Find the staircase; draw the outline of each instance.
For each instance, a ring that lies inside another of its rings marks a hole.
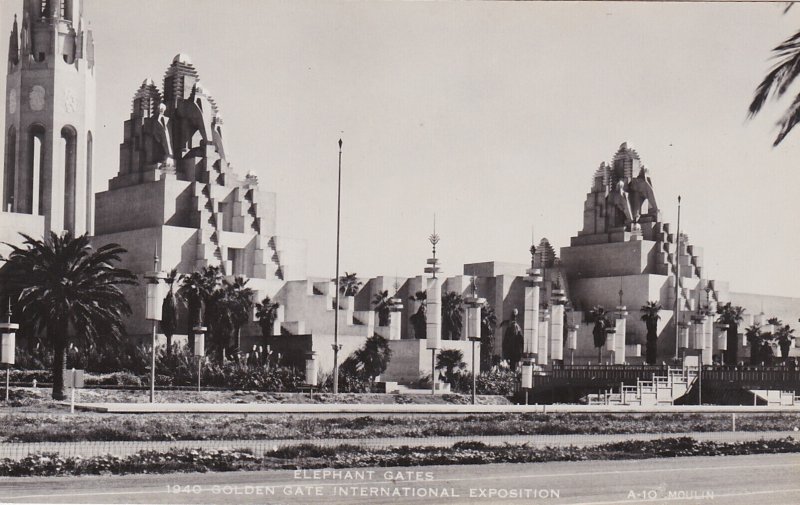
[[[770,390],[749,390],[754,396],[756,400],[759,399],[765,402],[767,406],[793,406],[800,403],[800,398],[790,391]]]
[[[621,383],[619,392],[610,391],[587,395],[589,405],[611,405],[644,406],[673,405],[675,401],[687,393],[698,376],[698,367],[690,366],[685,366],[681,368],[668,368],[667,375],[653,375],[651,380],[637,380],[637,385],[627,386]]]
[[[230,266],[224,257],[222,247],[219,240],[220,232],[222,227],[221,217],[218,212],[217,203],[211,192],[211,185],[198,182],[194,182],[192,185],[195,208],[199,216],[197,226],[199,230],[197,241],[197,269],[211,264],[218,265],[226,272],[230,271]]]

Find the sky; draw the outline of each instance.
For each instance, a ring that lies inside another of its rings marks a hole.
[[[650,173],[664,221],[676,223],[678,194],[682,196],[681,227],[704,252],[707,277],[730,281],[733,291],[800,296],[799,184],[800,129],[774,149],[775,124],[788,102],[771,103],[754,121],[745,116],[753,91],[770,65],[770,49],[800,28],[800,8],[783,15],[781,3],[541,3],[206,0],[85,0],[84,17],[94,31],[97,67],[96,191],[104,190],[118,168],[118,148],[134,92],[146,77],[161,85],[164,72],[177,53],[189,54],[225,118],[226,154],[239,173],[255,172],[263,188],[278,193],[278,235],[307,239],[309,275],[332,276],[335,269],[337,141],[343,139],[341,270],[365,276],[419,276],[429,255],[434,216],[441,239],[437,250],[445,275],[460,275],[464,263],[495,260],[528,264],[531,237],[547,237],[557,250],[582,228],[583,204],[595,169],[626,141],[637,150]],[[21,12],[21,0],[3,0],[2,26],[10,30],[13,12]],[[5,34],[0,54],[8,54]]]

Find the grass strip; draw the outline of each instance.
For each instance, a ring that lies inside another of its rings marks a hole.
[[[18,461],[8,459],[0,460],[0,476],[48,476],[196,472],[252,471],[257,470],[377,467],[504,463],[524,463],[558,461],[641,459],[686,456],[724,456],[754,454],[800,452],[800,442],[790,438],[729,443],[701,442],[689,437],[681,437],[646,441],[626,441],[591,447],[556,447],[534,448],[525,444],[519,445],[490,446],[479,442],[459,442],[450,447],[405,447],[386,449],[365,448],[352,445],[342,445],[334,447],[320,447],[309,444],[279,449],[259,458],[248,450],[222,450],[174,449],[164,452],[146,450],[126,457],[98,456],[89,458],[71,457],[63,458],[56,454],[32,454]]]
[[[343,417],[235,415],[167,414],[124,416],[109,414],[31,414],[15,413],[2,416],[3,428],[0,441],[8,443],[86,441],[248,440],[291,439],[331,439],[496,435],[552,435],[713,432],[730,431],[732,426],[731,414],[487,414],[460,416],[373,416]],[[778,414],[738,414],[735,428],[739,431],[790,431],[800,429],[800,413]]]

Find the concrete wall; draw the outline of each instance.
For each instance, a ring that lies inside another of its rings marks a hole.
[[[648,264],[654,265],[656,242],[641,240],[561,248],[561,261],[570,278],[612,277],[642,274],[648,271]]]
[[[431,351],[426,348],[428,340],[391,340],[389,344],[393,354],[386,371],[382,376],[382,380],[406,383],[414,382],[431,374]],[[472,341],[459,341],[441,340],[441,350],[450,349],[460,350],[463,355],[463,360],[466,365],[466,370],[471,372],[472,352]],[[480,370],[479,356],[480,352],[480,344],[475,344],[476,364],[479,374]]]

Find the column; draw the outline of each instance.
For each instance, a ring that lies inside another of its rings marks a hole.
[[[538,352],[539,346],[539,314],[540,296],[541,270],[532,268],[527,271],[528,275],[525,280],[531,284],[525,287],[525,298],[523,323],[524,349],[524,354],[533,354]]]
[[[626,306],[618,306],[615,316],[615,329],[614,364],[624,364],[626,359],[626,319],[628,314]]]
[[[563,340],[564,318],[564,302],[563,291],[554,289],[552,299],[550,325],[550,355],[553,360],[563,360],[563,348],[564,344]]]
[[[439,278],[433,278],[428,281],[426,308],[427,319],[426,323],[427,349],[435,350],[440,348],[441,330],[441,286]]]
[[[548,311],[544,310],[539,311],[539,336],[538,340],[537,363],[540,365],[544,365],[548,363],[548,346],[549,348],[548,334],[550,315]]]

